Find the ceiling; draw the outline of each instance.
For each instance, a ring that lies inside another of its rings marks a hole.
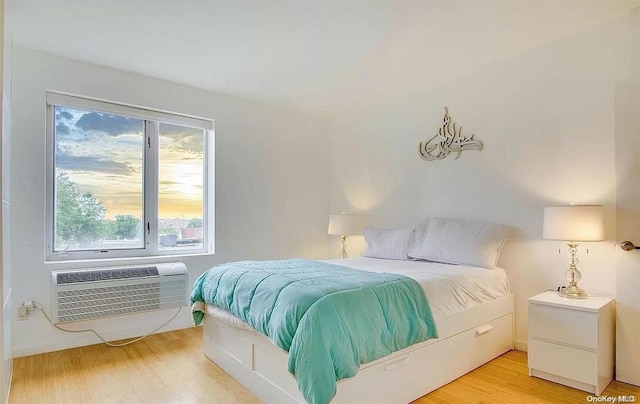
[[[324,112],[338,110],[357,104],[424,90],[438,82],[521,51],[570,35],[627,15],[630,9],[640,6],[640,0],[346,0],[80,0],[8,0],[8,12],[14,43],[68,57],[214,91],[312,112]]]

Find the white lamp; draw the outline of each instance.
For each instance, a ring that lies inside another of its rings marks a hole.
[[[569,284],[565,289],[560,292],[564,297],[575,298],[585,298],[588,296],[584,289],[578,287],[577,283],[581,278],[581,273],[577,270],[577,265],[579,261],[576,257],[578,241],[604,241],[603,207],[591,205],[572,205],[570,206],[546,207],[544,211],[543,238],[553,240],[560,240],[567,241],[571,255],[570,267],[566,274]]]
[[[342,247],[340,254],[341,258],[347,258],[346,241],[347,236],[354,235],[361,235],[363,231],[363,225],[362,218],[358,216],[345,214],[336,214],[330,215],[329,219],[328,234],[333,235],[341,235]]]

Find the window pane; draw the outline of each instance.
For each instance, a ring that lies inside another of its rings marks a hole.
[[[94,111],[55,106],[54,110],[55,122],[54,142],[55,146],[55,168],[54,251],[92,250],[144,248],[143,225],[143,204],[144,120]]]
[[[159,250],[203,247],[204,231],[203,221],[204,217],[204,194],[203,190],[204,176],[204,130],[163,123],[159,123],[159,183],[158,187],[159,209],[158,215],[159,221]]]

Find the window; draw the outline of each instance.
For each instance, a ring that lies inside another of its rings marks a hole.
[[[104,258],[213,252],[213,122],[209,120],[51,92],[47,96],[48,119],[47,138],[48,149],[47,186],[47,258],[51,260]]]

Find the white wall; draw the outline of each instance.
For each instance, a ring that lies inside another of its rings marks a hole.
[[[516,347],[526,349],[527,331],[526,298],[566,283],[564,273],[568,268],[568,251],[562,243],[541,240],[543,207],[574,202],[581,204],[604,204],[607,210],[607,242],[584,244],[580,250],[581,285],[591,293],[614,296],[616,287],[615,254],[615,126],[614,99],[616,82],[628,74],[625,31],[617,21],[510,56],[453,79],[448,79],[429,89],[394,99],[385,99],[370,107],[355,108],[335,123],[332,151],[332,211],[359,212],[370,215],[373,222],[388,225],[410,224],[425,216],[444,216],[502,223],[512,228],[510,238],[502,253],[499,264],[507,270],[516,299]],[[453,121],[484,142],[484,151],[464,151],[458,160],[424,161],[418,156],[418,143],[435,135],[442,121],[444,106],[448,106]],[[434,63],[447,63],[434,55]],[[352,241],[353,253],[359,247]]]
[[[216,163],[216,255],[180,258],[188,266],[191,281],[214,264],[235,260],[297,257],[324,258],[329,255],[327,234],[329,178],[328,143],[322,121],[297,113],[116,70],[83,63],[15,46],[13,52],[13,136],[11,169],[12,173],[12,200],[11,247],[13,274],[13,300],[15,307],[26,299],[33,299],[48,308],[50,304],[49,271],[73,266],[60,263],[45,263],[44,217],[45,193],[45,90],[56,90],[215,119]],[[13,322],[14,353],[18,356],[99,342],[90,334],[66,334],[52,327],[39,315],[29,320]],[[94,327],[108,338],[123,338],[149,331],[173,315],[171,311],[106,319],[74,325],[81,328]],[[191,326],[189,310],[185,310],[164,330]],[[73,265],[92,266],[127,262],[128,261],[77,263]],[[159,58],[151,63],[163,63]],[[147,259],[135,263],[154,261]]]
[[[0,349],[2,349],[2,372],[2,377],[0,382],[2,386],[2,401],[7,403],[13,369],[13,361],[11,333],[12,311],[11,297],[12,293],[11,274],[10,230],[11,199],[9,190],[10,186],[10,162],[11,116],[10,102],[11,94],[11,62],[12,38],[10,26],[9,10],[4,1],[0,1],[2,5],[3,15],[2,66],[2,95],[1,130],[2,134],[1,147],[1,184],[2,204],[1,221],[2,241],[1,245],[2,273],[2,331]]]

